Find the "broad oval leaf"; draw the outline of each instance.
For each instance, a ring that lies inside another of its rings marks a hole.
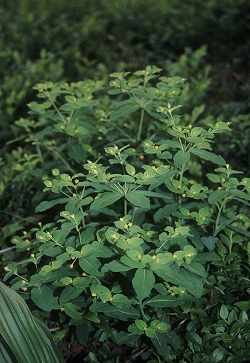
[[[45,285],[42,285],[38,287],[34,287],[31,291],[31,298],[36,305],[41,309],[45,311],[51,311],[53,306],[53,294],[51,289]]]
[[[88,274],[92,276],[101,276],[104,274],[99,271],[99,268],[101,265],[100,261],[95,257],[89,257],[89,256],[86,258],[83,257],[79,259],[79,264],[83,271]]]
[[[141,301],[145,298],[149,296],[155,282],[155,278],[153,273],[151,270],[139,268],[136,272],[133,279],[132,280],[132,284],[138,298]]]
[[[185,164],[189,161],[190,157],[190,152],[184,152],[183,150],[179,150],[174,156],[173,158],[174,162],[176,168],[178,168],[184,164]]]
[[[79,320],[82,318],[82,314],[78,311],[77,306],[72,303],[69,302],[67,303],[63,306],[63,308],[66,314],[72,318],[72,319]]]

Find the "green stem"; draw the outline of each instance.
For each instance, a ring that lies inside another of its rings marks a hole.
[[[148,321],[148,320],[145,315],[143,308],[142,303],[143,302],[139,301],[139,306],[142,317],[144,321]]]
[[[124,131],[118,126],[115,124],[112,125],[117,129],[124,135],[132,142],[134,141],[132,137],[131,139],[131,136]]]
[[[46,144],[45,143],[46,148],[53,153],[56,157],[60,159],[63,163],[73,174],[75,173],[73,169],[71,167],[61,155],[55,150],[50,146]]]
[[[36,147],[37,153],[39,157],[41,163],[44,163],[44,159],[41,152],[40,145],[36,144]]]
[[[51,97],[48,97],[48,98],[52,103],[52,104],[60,118],[64,124],[65,125],[67,125],[67,122],[58,108],[54,102]]]
[[[86,228],[85,217],[82,206],[80,209],[82,213],[82,223],[84,230]]]
[[[180,181],[179,179],[180,183],[181,187],[182,187],[183,173],[184,175],[185,164],[183,164],[180,171],[179,176],[180,174]]]
[[[141,114],[139,127],[137,137],[137,142],[139,142],[141,138],[142,126],[143,126],[144,116],[145,112],[143,108],[141,110]]]
[[[79,229],[77,225],[75,226],[77,227],[75,227],[78,234],[80,245],[82,245],[81,234]]]
[[[218,214],[216,220],[214,231],[214,235],[213,236],[215,237],[217,235],[219,227],[219,220],[222,212],[225,207],[227,201],[227,197],[226,196],[222,203],[220,207],[217,203],[218,210]]]
[[[124,198],[124,216],[128,215],[127,214],[127,201],[125,197]]]
[[[166,242],[168,242],[170,238],[170,235],[161,245],[155,252],[156,254],[162,249]]]

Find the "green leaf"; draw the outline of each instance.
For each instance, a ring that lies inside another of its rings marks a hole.
[[[127,116],[133,113],[139,109],[140,109],[140,105],[136,104],[138,103],[131,102],[131,103],[123,105],[118,110],[114,111],[111,115],[111,120],[114,120],[118,118],[118,119],[122,117]]]
[[[208,179],[214,183],[219,183],[220,181],[220,177],[218,175],[210,173],[207,173],[206,175]]]
[[[209,204],[215,204],[219,201],[223,200],[227,195],[228,194],[227,191],[223,190],[216,190],[214,191],[209,195],[208,200]]]
[[[182,267],[185,267],[185,269],[189,270],[189,271],[194,273],[205,278],[207,275],[207,273],[204,267],[200,264],[196,262],[193,261],[189,264],[185,264],[187,263],[182,264]]]
[[[83,271],[88,274],[92,276],[101,276],[104,274],[99,271],[99,268],[101,265],[100,261],[97,258],[93,257],[89,257],[85,258],[83,257],[79,259],[79,264]]]
[[[37,212],[41,212],[51,208],[55,206],[55,205],[67,203],[69,200],[69,198],[59,198],[51,201],[44,201],[39,204],[36,208],[35,211]]]
[[[86,158],[87,154],[85,150],[79,145],[70,145],[68,152],[69,157],[79,163],[84,163],[86,162]]]
[[[250,197],[249,194],[246,193],[237,189],[232,189],[230,190],[231,194],[233,194],[235,196],[244,200],[250,201]]]
[[[167,342],[166,335],[168,333],[156,333],[154,338],[152,339],[151,340],[153,344],[156,348],[158,353],[165,359],[169,359],[169,349],[167,346]]]
[[[135,322],[135,324],[137,327],[138,328],[141,330],[143,330],[147,327],[147,323],[144,321],[140,319],[136,319]]]
[[[139,260],[137,261],[132,260],[132,259],[127,256],[122,256],[120,259],[121,262],[126,265],[132,268],[141,268],[145,266],[145,265],[140,262]]]
[[[169,294],[167,296],[167,294],[165,295],[158,295],[149,300],[145,302],[145,305],[149,305],[154,307],[156,308],[175,307],[176,307],[185,303],[186,303],[186,299],[178,298],[180,297],[173,296]]]
[[[17,293],[6,286],[0,281],[0,296],[1,300],[0,309],[0,317],[1,333],[6,342],[9,346],[16,358],[17,362],[34,363],[42,363],[47,362],[60,363],[64,362],[63,357],[54,343],[51,335],[47,327],[42,322],[38,323],[38,319],[33,317],[28,308],[25,302]]]
[[[133,279],[132,280],[132,284],[135,291],[138,299],[141,301],[145,298],[149,296],[155,282],[155,278],[153,272],[150,270],[139,268],[136,272]]]
[[[117,201],[122,198],[123,194],[122,194],[119,192],[106,192],[101,195],[101,196],[94,200],[95,201],[91,204],[90,209],[93,210],[103,209],[103,208],[108,206],[111,205]]]
[[[104,265],[103,266],[101,270],[105,273],[105,272],[109,271],[116,272],[127,271],[131,269],[131,268],[120,263],[119,261],[114,260]]]
[[[234,305],[243,310],[250,310],[250,302],[249,300],[247,301],[241,301],[234,304]]]
[[[202,159],[213,162],[214,163],[218,165],[226,165],[226,161],[220,156],[218,156],[215,154],[211,152],[201,149],[194,148],[190,150],[190,152],[196,155]]]
[[[84,322],[86,323],[76,325],[76,335],[77,339],[81,345],[87,345],[88,339],[88,330],[89,324],[88,322]]]
[[[130,343],[130,344],[136,340],[138,339],[138,335],[133,333],[127,332],[122,331],[118,332],[114,330],[112,330],[111,335],[111,337],[115,344],[120,345],[122,345]]]
[[[244,326],[245,324],[245,322],[241,321],[236,321],[231,327],[230,331],[230,335],[235,337],[238,333],[239,335],[239,333]]]
[[[69,303],[64,304],[63,307],[64,310],[67,315],[73,319],[78,320],[80,320],[82,318],[82,314],[78,311],[77,306],[72,303],[69,302]]]
[[[59,300],[59,304],[62,305],[63,305],[68,302],[76,298],[80,295],[83,290],[82,288],[76,288],[73,286],[69,285],[65,287],[60,296]]]
[[[164,265],[164,270],[157,270],[156,273],[158,275],[162,278],[167,282],[170,282],[175,284],[178,286],[182,286],[186,288],[190,293],[196,297],[201,297],[202,295],[203,289],[202,278],[195,274],[187,270],[176,265],[172,265],[170,266],[166,265],[165,267]]]
[[[204,248],[204,246],[201,240],[200,236],[198,232],[193,226],[189,226],[189,228],[191,236],[190,238],[195,247],[199,250],[203,250]]]
[[[204,104],[199,105],[201,106],[196,106],[192,111],[191,118],[189,122],[193,124],[194,124],[194,123],[200,115],[204,112],[205,106]]]
[[[193,332],[189,332],[185,334],[186,338],[194,344],[198,346],[201,346],[202,344],[202,339],[197,333]]]
[[[224,355],[224,351],[222,347],[220,347],[222,346],[218,347],[214,350],[212,354],[215,361],[215,362],[219,362],[223,359]]]
[[[60,111],[73,111],[79,108],[79,106],[75,104],[70,103],[66,103],[60,107]]]
[[[202,237],[201,239],[204,244],[208,249],[209,251],[213,251],[215,248],[216,244],[218,240],[219,239],[211,236],[208,237]]]
[[[196,255],[193,261],[197,262],[201,264],[205,264],[206,262],[215,261],[220,261],[221,259],[219,255],[214,252],[204,252]]]
[[[45,285],[41,285],[40,287],[34,287],[31,291],[31,298],[36,305],[41,309],[45,311],[51,311],[53,307],[53,294],[51,289]]]
[[[145,336],[147,336],[152,339],[153,338],[155,338],[156,334],[156,332],[153,328],[149,327],[143,332],[147,335]]]
[[[133,176],[133,174],[134,176],[136,172],[135,168],[131,165],[129,164],[127,164],[126,163],[125,168],[128,174]]]
[[[143,194],[143,191],[131,191],[125,195],[125,198],[133,205],[137,207],[140,207],[148,209],[150,208],[150,202],[148,198]]]
[[[185,164],[189,161],[190,157],[190,153],[188,152],[184,152],[183,150],[179,150],[174,156],[173,158],[175,167],[178,168],[183,165]]]
[[[130,305],[130,302],[128,298],[124,295],[120,294],[115,294],[117,295],[113,295],[111,303],[115,306],[121,308],[119,307],[123,307],[125,305]]]
[[[175,212],[179,208],[180,204],[176,202],[175,203],[171,203],[164,206],[163,208],[159,208],[157,211],[154,215],[154,219],[156,222],[170,215]]]
[[[226,305],[224,304],[222,304],[220,310],[219,315],[220,313],[220,318],[224,320],[227,319],[229,312],[228,314],[228,309]]]
[[[236,232],[244,235],[248,237],[250,237],[250,232],[244,229],[237,227],[233,225],[228,225],[228,228],[231,229]]]
[[[0,336],[0,362],[3,363],[18,363],[18,362],[15,356],[7,343],[3,337],[1,333]]]
[[[116,318],[123,321],[126,321],[130,319],[138,319],[140,316],[140,314],[134,307],[130,306],[118,307],[111,305],[108,303],[96,302],[90,306],[90,310],[93,312],[99,312],[103,313],[107,316],[114,318]]]
[[[167,342],[172,345],[173,348],[176,349],[180,349],[181,347],[181,341],[179,336],[172,330],[169,331],[165,333],[164,332],[165,339],[166,337],[166,342]]]

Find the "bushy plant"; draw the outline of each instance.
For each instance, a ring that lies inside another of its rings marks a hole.
[[[140,358],[148,362],[243,362],[248,358],[250,343],[248,315],[249,303],[249,207],[250,179],[235,170],[219,155],[213,152],[212,147],[216,135],[230,130],[228,123],[220,121],[201,127],[200,115],[182,118],[180,102],[184,81],[181,77],[167,78],[159,75],[161,69],[149,65],[144,71],[111,73],[110,88],[106,96],[101,83],[90,81],[74,83],[40,84],[36,86],[40,102],[32,102],[29,106],[32,117],[18,121],[18,125],[24,127],[28,133],[26,140],[29,150],[20,166],[24,171],[32,165],[32,174],[44,182],[44,201],[38,195],[36,213],[45,215],[37,225],[12,238],[19,256],[16,261],[14,251],[5,254],[5,281],[9,281],[12,288],[20,293],[32,309],[37,310],[51,324],[61,329],[54,339],[59,340],[65,336],[73,342],[77,340],[83,346],[88,346],[84,361],[114,362]]]

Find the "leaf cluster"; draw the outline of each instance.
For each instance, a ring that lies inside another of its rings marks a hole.
[[[250,342],[248,330],[249,246],[249,209],[250,179],[231,167],[222,156],[214,152],[213,143],[218,134],[230,131],[229,124],[222,121],[201,126],[199,122],[200,112],[194,109],[192,122],[182,117],[179,101],[185,81],[179,77],[167,78],[160,75],[161,68],[148,65],[144,71],[112,73],[107,97],[102,82],[90,81],[71,83],[45,83],[36,85],[39,101],[29,103],[30,117],[17,121],[17,126],[27,131],[26,141],[30,151],[20,164],[25,173],[32,164],[33,172],[43,183],[43,199],[37,202],[36,210],[38,214],[44,213],[46,217],[33,227],[11,238],[16,251],[6,255],[6,260],[4,281],[8,281],[12,288],[20,293],[32,309],[38,309],[50,322],[59,326],[61,330],[54,338],[60,340],[71,330],[72,339],[90,347],[87,360],[96,355],[96,361],[102,361],[92,344],[94,340],[106,346],[127,346],[144,360],[167,362],[182,359],[192,362],[224,361],[241,362],[248,356]],[[112,353],[104,359],[113,361]]]

